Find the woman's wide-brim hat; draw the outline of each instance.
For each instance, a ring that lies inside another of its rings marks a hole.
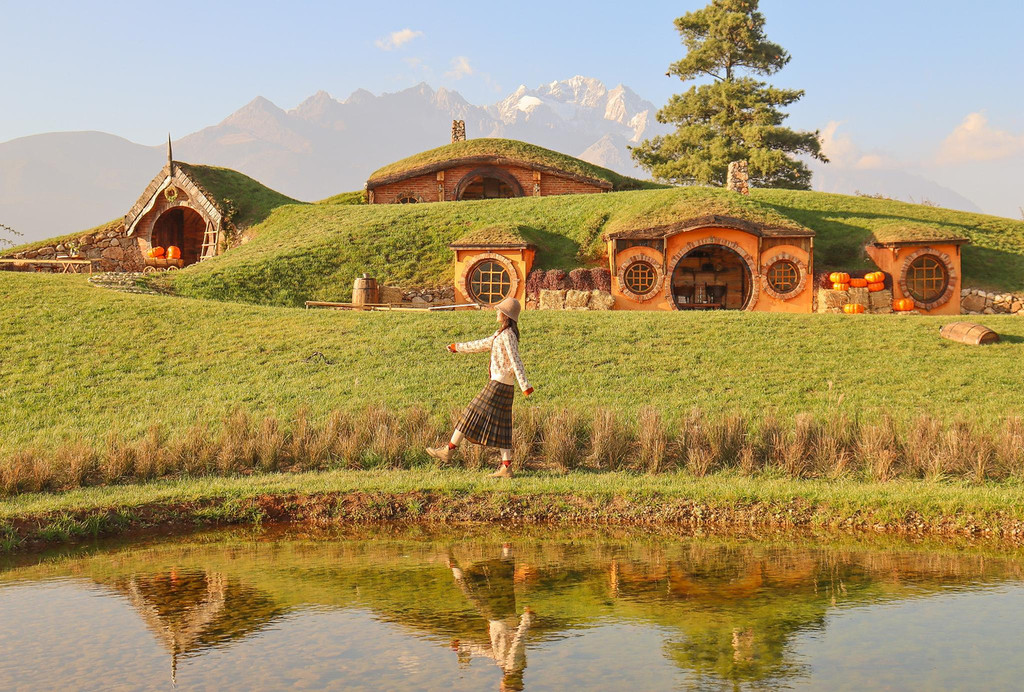
[[[495,309],[506,315],[510,319],[517,322],[521,311],[521,304],[516,298],[508,297],[495,305]]]

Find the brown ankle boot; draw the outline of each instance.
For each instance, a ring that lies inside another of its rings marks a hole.
[[[496,471],[488,477],[497,478],[512,478],[513,474],[509,465],[502,464],[497,471]]]
[[[446,445],[436,448],[427,448],[426,453],[431,457],[440,461],[445,462],[450,461],[452,454],[454,450],[450,447]]]

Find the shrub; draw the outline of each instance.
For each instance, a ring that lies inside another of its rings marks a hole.
[[[536,269],[531,271],[527,278],[525,290],[526,299],[538,299],[540,290],[544,287],[544,283],[547,271]]]
[[[565,290],[571,288],[571,283],[567,273],[561,269],[553,269],[547,271],[544,279],[543,288],[549,290]]]
[[[611,292],[611,274],[609,269],[605,268],[593,268],[590,270],[591,274],[591,282],[596,290],[607,292]]]
[[[584,291],[588,291],[594,288],[591,269],[582,268],[578,268],[572,270],[569,274],[572,289]]]

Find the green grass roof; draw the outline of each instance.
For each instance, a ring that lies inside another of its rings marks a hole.
[[[882,225],[871,230],[875,242],[882,245],[927,242],[965,243],[970,241],[966,238],[964,229],[958,226],[923,223],[896,222]]]
[[[746,196],[720,188],[700,187],[687,187],[655,192],[637,198],[636,203],[606,223],[605,234],[612,237],[660,237],[665,226],[693,225],[698,222],[715,223],[710,217],[723,217],[738,220],[754,226],[757,230],[776,235],[812,235],[813,231],[769,206],[757,202]]]
[[[257,224],[265,219],[273,209],[286,204],[301,204],[301,202],[273,190],[252,178],[232,169],[174,161],[175,165],[185,172],[203,189],[219,208],[222,213],[227,214],[234,208],[231,221],[236,227],[244,228]]]
[[[573,175],[610,183],[614,190],[646,189],[664,187],[652,182],[638,180],[586,162],[574,157],[521,141],[495,138],[481,138],[457,142],[419,153],[383,167],[372,173],[368,180],[368,186],[373,187],[393,179],[430,172],[460,159],[483,157],[501,158],[532,165],[561,170]]]
[[[525,236],[522,230],[517,224],[503,223],[474,229],[454,242],[449,246],[454,248],[489,247],[520,247],[531,243]]]

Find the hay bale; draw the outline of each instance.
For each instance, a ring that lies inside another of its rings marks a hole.
[[[396,287],[386,286],[379,287],[378,300],[381,303],[402,303],[404,298],[404,293],[402,289]]]
[[[836,291],[829,289],[820,289],[818,296],[818,311],[824,313],[841,313],[843,306],[849,302],[848,292],[842,291]]]
[[[569,310],[586,310],[590,301],[591,295],[590,290],[568,290],[565,293],[564,309]]]
[[[869,299],[870,291],[865,287],[852,287],[847,291],[848,295],[848,303],[860,304],[867,308],[869,305]]]
[[[539,309],[544,310],[564,310],[566,294],[566,290],[553,290],[545,289],[540,291],[539,302]]]
[[[616,301],[609,291],[595,290],[591,291],[591,296],[589,305],[591,310],[612,310]]]
[[[892,291],[888,289],[880,291],[869,293],[868,311],[874,314],[890,314],[893,312],[892,305],[893,298]]]

